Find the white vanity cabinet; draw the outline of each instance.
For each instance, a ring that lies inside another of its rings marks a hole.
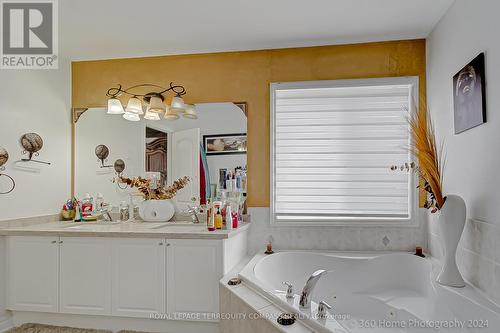
[[[8,310],[26,311],[142,318],[149,318],[152,313],[168,313],[172,319],[213,321],[211,314],[219,312],[219,282],[220,278],[240,260],[247,251],[238,251],[234,248],[246,249],[246,236],[241,232],[234,237],[222,239],[184,239],[97,237],[79,237],[7,236]],[[234,243],[242,244],[235,247]]]
[[[7,265],[7,308],[12,310],[29,311],[54,312],[58,312],[59,264],[59,237],[11,236],[7,238],[7,255],[6,259]]]
[[[202,315],[207,314],[219,312],[219,287],[218,280],[223,277],[222,260],[222,241],[215,242],[211,240],[169,240],[167,244],[167,308],[169,313],[174,315],[183,314],[198,314]],[[208,318],[200,317],[202,319]]]
[[[111,315],[111,294],[110,290],[111,282],[111,243],[112,239],[104,238],[78,237],[61,237],[59,242],[60,246],[60,265],[59,269],[60,279],[59,285],[60,297],[60,313],[83,314],[104,314]]]
[[[148,317],[152,313],[165,313],[165,255],[166,243],[164,239],[139,239],[117,238],[113,240],[112,269],[112,314],[117,316]]]

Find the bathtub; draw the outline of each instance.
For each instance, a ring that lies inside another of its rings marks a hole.
[[[319,332],[350,332],[354,333],[381,332],[460,332],[500,333],[500,308],[485,297],[476,289],[468,285],[460,289],[444,287],[435,282],[435,277],[439,269],[439,264],[436,260],[418,257],[408,253],[368,254],[298,252],[280,252],[268,256],[261,254],[255,256],[239,274],[240,278],[259,295],[268,299],[286,311],[295,313],[297,318],[304,324]],[[308,277],[319,268],[329,272],[321,278],[313,291],[311,308],[306,310],[299,307],[298,302],[300,293]],[[326,319],[317,319],[317,303],[323,300],[332,306]],[[285,281],[293,284],[295,297],[291,300],[285,297]]]

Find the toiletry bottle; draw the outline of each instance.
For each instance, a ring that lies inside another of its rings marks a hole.
[[[266,249],[265,254],[272,254],[274,253],[273,248],[273,244],[272,246],[274,239],[271,235],[269,238],[268,244],[266,245]]]
[[[218,206],[217,209],[215,216],[215,225],[216,229],[222,229],[223,221],[220,209],[220,206]]]
[[[75,215],[74,222],[81,222],[82,217],[81,212],[80,203],[75,197],[74,199]]]
[[[219,187],[221,190],[226,188],[226,187],[227,169],[219,169],[219,183],[220,187]]]
[[[216,227],[215,222],[215,212],[216,214],[215,205],[213,201],[210,206],[210,227],[214,229],[209,231],[215,231]]]
[[[226,224],[225,222],[226,230],[232,230],[233,225],[232,220],[232,214],[231,205],[229,204],[227,204],[225,212],[225,218]]]
[[[243,170],[242,171],[242,175],[241,184],[242,182],[241,186],[242,192],[246,192],[247,190],[247,176],[246,169],[245,169]]]
[[[87,193],[84,198],[82,204],[82,217],[90,216],[92,214],[93,208],[92,198],[89,193]]]
[[[208,231],[216,231],[213,211],[213,206],[211,202],[209,201],[207,204],[208,209],[207,212],[207,227]]]
[[[217,209],[221,209],[222,205],[222,201],[218,200],[213,202],[214,212],[215,214],[217,211]]]
[[[235,184],[236,186],[235,191],[241,191],[242,187],[242,179],[241,170],[238,170],[237,174],[236,175],[236,184]]]
[[[243,215],[244,213],[246,208],[245,207],[246,198],[247,194],[245,193],[243,193],[243,201],[239,208],[238,213],[238,224],[242,224],[243,222]]]
[[[102,193],[98,193],[96,197],[95,206],[95,210],[98,211],[102,209],[104,203],[104,199]]]
[[[226,181],[226,190],[230,192],[233,190],[232,187],[232,176],[231,172],[228,172],[228,173]]]
[[[233,212],[232,210],[232,227],[233,229],[237,229],[238,227],[238,211],[236,208]]]
[[[231,183],[232,191],[238,191],[237,187],[237,183],[236,174],[237,173],[233,172],[232,177]]]
[[[128,220],[129,220],[129,206],[126,201],[122,201],[120,205],[119,211],[120,215],[120,221],[124,222]]]
[[[135,222],[135,209],[134,198],[132,194],[129,194],[129,217],[128,221],[131,222]]]

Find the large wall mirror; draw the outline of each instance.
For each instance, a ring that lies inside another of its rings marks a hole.
[[[226,182],[238,174],[238,190],[246,194],[246,172],[247,158],[246,154],[247,130],[246,103],[202,103],[196,105],[198,119],[180,118],[176,120],[158,120],[154,121],[142,119],[137,122],[125,120],[122,116],[107,114],[104,108],[89,109],[77,115],[74,125],[74,172],[73,183],[74,195],[78,198],[84,198],[87,193],[95,197],[100,192],[106,202],[117,208],[121,202],[128,202],[131,194],[138,192],[117,181],[119,175],[127,177],[154,177],[164,184],[170,184],[175,180],[184,176],[192,178],[190,184],[178,193],[175,199],[179,210],[191,203],[204,204],[208,198],[216,197],[219,191],[228,190],[236,181]]]

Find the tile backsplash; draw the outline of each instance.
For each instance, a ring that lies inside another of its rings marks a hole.
[[[427,247],[427,233],[425,220],[423,220],[419,227],[343,227],[339,226],[327,227],[312,226],[308,227],[276,227],[270,225],[270,208],[249,208],[252,222],[249,235],[249,253],[255,253],[264,249],[271,235],[274,240],[273,245],[279,249],[327,250],[351,251],[390,250],[413,251],[416,245]]]
[[[465,279],[470,283],[484,292],[485,296],[500,306],[500,226],[485,221],[474,219],[468,219],[465,225],[464,230],[457,251],[457,263],[460,271]],[[432,255],[437,258],[443,258],[443,253],[438,228],[437,220],[432,215],[429,219],[428,235],[429,243],[429,250]]]

